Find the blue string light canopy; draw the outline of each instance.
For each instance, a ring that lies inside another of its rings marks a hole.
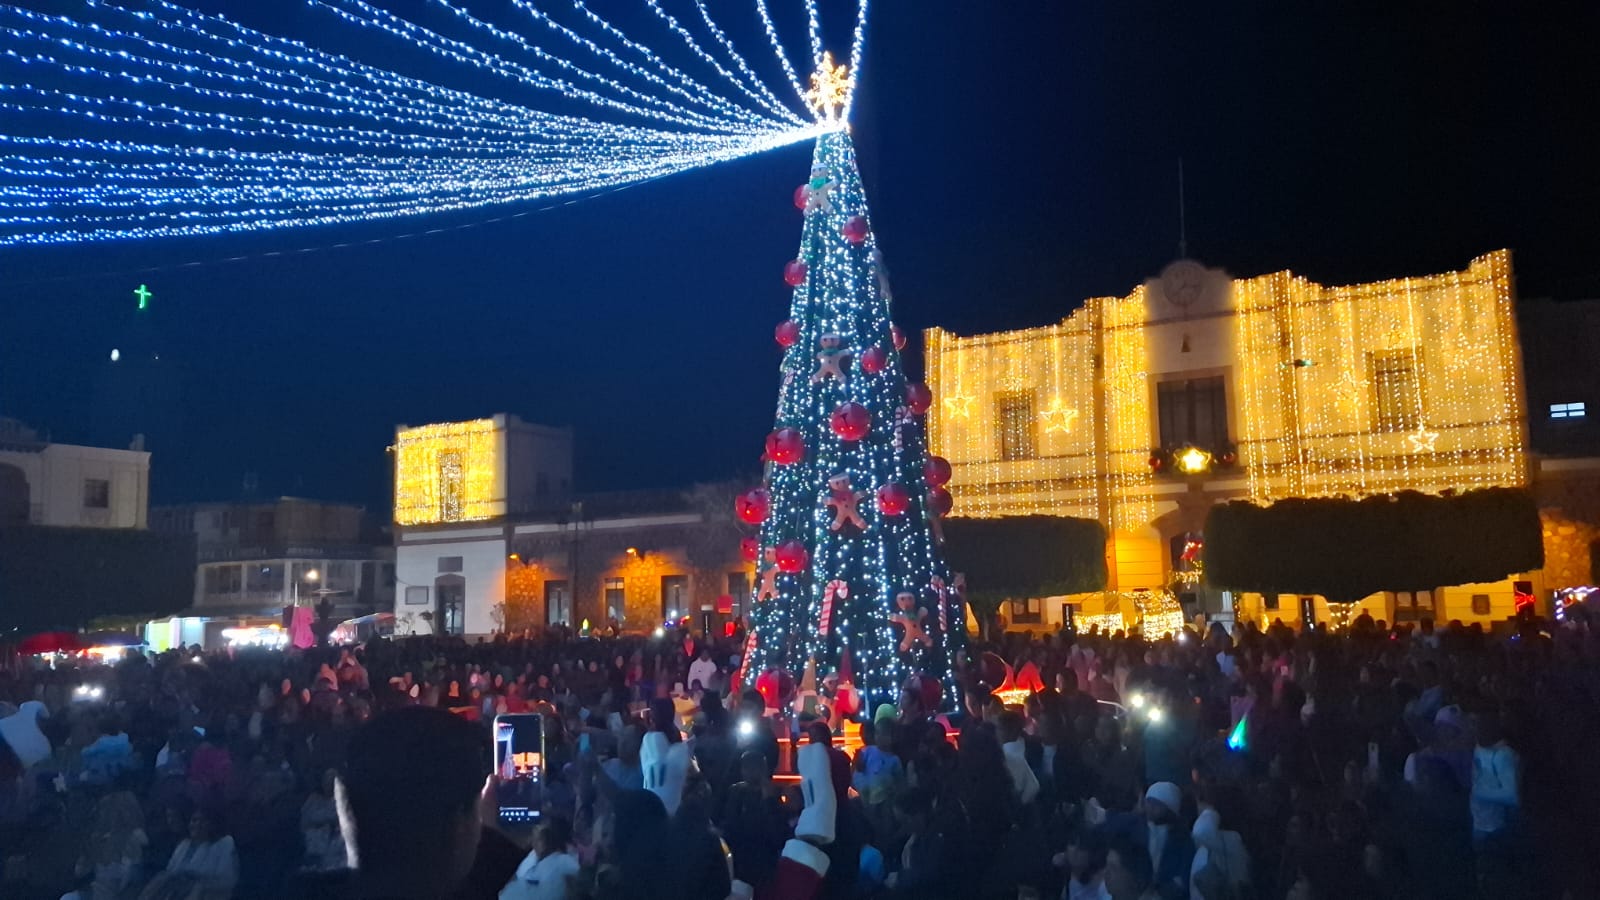
[[[635,0],[631,7],[604,17],[584,0],[511,0],[491,19],[463,0],[410,0],[404,16],[378,0],[284,0],[272,22],[258,27],[165,0],[81,0],[68,17],[0,3],[0,247],[204,235],[371,221],[571,197],[621,187],[811,139],[843,127],[849,107],[822,109],[809,100],[766,0],[753,0],[746,30],[768,38],[773,59],[741,55],[726,25],[733,4],[716,3],[722,20],[713,17],[710,0]],[[819,0],[804,0],[803,10],[813,72],[825,65]],[[853,89],[863,45],[868,0],[856,0],[848,76]],[[316,40],[273,33],[295,25]]]

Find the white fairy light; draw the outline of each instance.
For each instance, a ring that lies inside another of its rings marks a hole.
[[[362,0],[308,0],[307,6],[337,25],[343,39],[367,33],[405,42],[416,53],[498,84],[491,95],[445,86],[361,61],[361,50],[333,53],[164,0],[82,0],[70,18],[0,4],[0,246],[238,232],[299,225],[348,223],[569,196],[616,188],[808,140],[839,126],[839,118],[802,117],[759,78],[714,19],[705,0],[695,0],[700,17],[731,68],[698,44],[693,33],[654,0],[644,1],[717,76],[698,80],[574,0],[582,20],[560,24],[525,0],[513,0],[514,8],[557,37],[551,46],[475,17],[447,0],[429,0],[425,7],[450,26],[450,35]],[[756,6],[792,87],[799,86],[764,1]],[[866,0],[860,0],[851,60],[860,57]],[[815,0],[805,2],[814,48],[821,35]]]

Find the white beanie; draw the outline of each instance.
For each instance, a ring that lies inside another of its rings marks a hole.
[[[22,704],[16,713],[0,720],[0,737],[18,758],[23,768],[27,769],[49,757],[52,751],[51,744],[38,726],[38,717],[49,717],[45,705],[37,701],[29,701]]]
[[[1145,796],[1146,801],[1156,801],[1165,806],[1175,814],[1181,811],[1182,797],[1180,788],[1173,783],[1164,781],[1152,784],[1148,789]]]

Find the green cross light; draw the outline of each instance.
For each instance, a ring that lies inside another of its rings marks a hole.
[[[148,302],[153,293],[142,283],[134,293],[139,299],[138,310],[144,310],[148,308]]]

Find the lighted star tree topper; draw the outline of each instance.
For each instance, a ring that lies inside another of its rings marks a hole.
[[[0,246],[244,232],[292,226],[362,222],[579,195],[616,188],[810,139],[836,124],[812,113],[767,0],[746,5],[706,0],[642,0],[608,20],[582,0],[554,3],[507,0],[493,22],[475,16],[458,0],[315,0],[266,28],[295,23],[337,52],[164,0],[79,0],[65,17],[0,3]],[[793,22],[807,22],[810,68],[822,65],[822,23],[817,0],[782,0]],[[765,31],[774,60],[746,59],[711,9],[728,21],[742,13],[751,34]],[[856,71],[863,45],[868,0],[856,0],[850,71]],[[774,90],[767,77],[781,73],[789,83]]]
[[[939,680],[945,704],[955,702],[951,658],[965,643],[965,610],[939,549],[940,517],[950,510],[949,463],[928,455],[923,417],[932,399],[924,385],[908,383],[900,355],[905,336],[890,322],[890,283],[873,233],[848,126],[850,74],[825,55],[806,96],[817,116],[834,127],[817,139],[811,177],[794,195],[805,219],[799,256],[785,268],[785,280],[794,287],[789,319],[778,327],[777,340],[785,347],[774,431],[768,436],[765,484],[741,496],[738,511],[745,521],[759,525],[759,540],[746,543],[760,575],[752,599],[745,682],[773,668],[800,674],[813,659],[822,673],[838,669],[845,652],[866,705],[895,701],[910,676],[922,672]]]

